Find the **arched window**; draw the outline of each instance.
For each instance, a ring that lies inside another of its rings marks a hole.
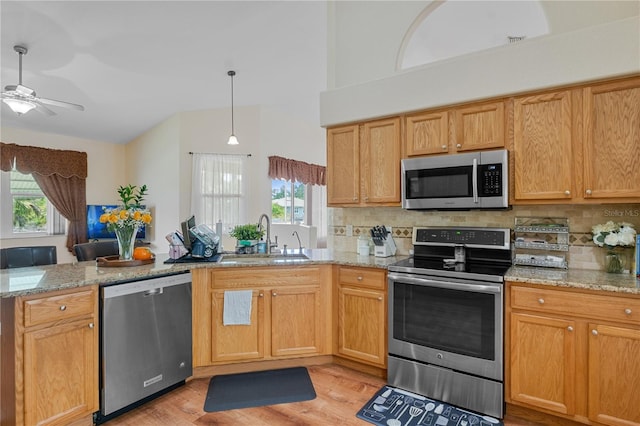
[[[524,38],[528,39],[550,33],[549,24],[540,2],[536,1],[432,1],[414,22],[404,39],[398,60],[398,69],[405,69],[438,61],[507,44]]]

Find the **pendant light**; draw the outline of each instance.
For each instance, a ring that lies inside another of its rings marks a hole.
[[[231,134],[228,140],[228,145],[238,145],[239,143],[235,135],[234,130],[234,120],[233,89],[233,77],[235,76],[236,72],[232,70],[231,70],[227,73],[231,78]]]

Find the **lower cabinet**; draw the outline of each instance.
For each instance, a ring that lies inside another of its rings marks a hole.
[[[330,266],[311,266],[291,268],[267,267],[213,269],[198,271],[193,279],[194,327],[194,367],[233,362],[278,359],[329,354],[331,349],[330,340]],[[224,291],[242,290],[253,290],[250,325],[223,325]]]
[[[336,355],[349,359],[366,363],[377,367],[386,368],[387,362],[387,309],[386,270],[379,269],[337,266],[336,290],[334,300],[337,307],[337,324]]]
[[[640,299],[629,295],[615,296],[549,289],[543,286],[531,287],[509,283],[507,327],[509,343],[507,350],[507,402],[542,411],[581,422],[616,426],[640,425],[640,405],[636,402],[640,375]]]
[[[13,315],[14,334],[3,333],[3,346],[13,344],[13,354],[3,348],[2,424],[31,425],[66,425],[85,418],[91,419],[92,413],[98,410],[98,298],[97,285],[80,290],[50,293],[43,297],[19,297],[14,300],[6,299],[13,302],[13,306],[3,305],[3,329],[8,331],[11,321],[5,315],[7,308]]]

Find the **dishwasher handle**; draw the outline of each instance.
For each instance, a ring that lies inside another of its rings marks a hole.
[[[163,291],[164,287],[158,287],[160,288],[156,288],[149,290],[145,291],[144,294],[145,297],[150,296],[158,295],[163,294]]]
[[[155,277],[150,279],[136,280],[105,286],[102,289],[103,300],[121,296],[138,293],[142,293],[146,296],[149,296],[162,294],[164,288],[176,285],[191,284],[191,273],[165,275]]]

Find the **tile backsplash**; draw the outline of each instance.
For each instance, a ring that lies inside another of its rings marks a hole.
[[[471,226],[513,228],[516,217],[563,217],[569,219],[570,241],[569,268],[602,270],[605,250],[593,244],[591,230],[593,225],[604,223],[610,220],[617,222],[627,222],[633,224],[636,230],[640,232],[640,204],[609,204],[607,205],[555,205],[513,206],[510,210],[462,211],[414,211],[404,210],[398,207],[347,208],[329,208],[328,247],[342,251],[357,252],[357,239],[360,234],[368,235],[370,228],[376,225],[384,225],[392,227],[392,234],[398,248],[398,254],[407,255],[412,247],[411,239],[413,226]],[[634,257],[634,248],[628,248],[629,260]],[[352,236],[347,236],[347,226],[352,227]]]

